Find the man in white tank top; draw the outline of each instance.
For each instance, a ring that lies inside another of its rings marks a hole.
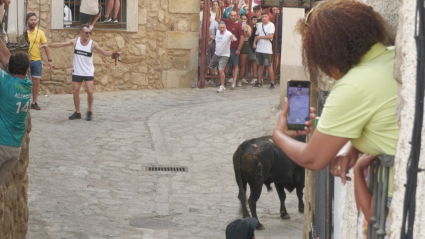
[[[74,48],[73,73],[72,77],[73,89],[73,95],[75,107],[75,113],[69,117],[70,120],[81,119],[80,106],[80,100],[79,95],[82,82],[85,81],[87,94],[88,94],[88,106],[87,119],[89,122],[92,118],[93,89],[94,69],[92,52],[95,50],[99,53],[105,56],[110,56],[113,60],[120,55],[116,50],[112,52],[106,51],[100,48],[98,44],[92,40],[90,40],[90,36],[91,32],[87,25],[83,25],[80,29],[80,37],[63,43],[55,43],[41,46],[41,47],[60,48],[60,47],[73,46]]]

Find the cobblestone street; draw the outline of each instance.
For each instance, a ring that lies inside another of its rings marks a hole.
[[[239,144],[248,139],[271,134],[277,118],[276,108],[279,103],[279,87],[270,91],[266,85],[259,89],[248,86],[231,91],[229,86],[225,93],[216,94],[217,88],[131,91],[94,94],[93,121],[80,120],[72,121],[68,120],[74,109],[72,95],[62,95],[40,96],[39,103],[41,111],[32,111],[32,131],[30,135],[29,196],[29,226],[27,239],[47,239],[72,238],[85,239],[118,238],[166,239],[225,238],[225,229],[228,223],[240,217],[238,194],[233,168],[232,157]],[[291,219],[283,221],[279,216],[279,201],[276,191],[267,192],[265,186],[257,207],[260,220],[266,229],[262,231],[256,231],[256,239],[302,238],[303,214],[298,213],[296,193],[288,193],[286,203]],[[148,172],[145,167],[154,165],[165,166],[186,166],[189,172]],[[86,95],[81,93],[81,110],[84,115],[87,108]],[[152,221],[144,224],[146,228],[139,227],[144,218]]]

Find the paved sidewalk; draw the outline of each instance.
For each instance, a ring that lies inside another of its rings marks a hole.
[[[75,238],[82,239],[117,238],[174,238],[178,239],[201,238],[224,238],[225,225],[239,217],[238,191],[233,171],[232,156],[238,145],[247,139],[271,134],[277,115],[271,111],[279,102],[279,89],[270,90],[265,87],[258,89],[249,86],[219,94],[215,93],[217,88],[131,91],[95,94],[93,121],[78,120],[72,121],[67,119],[73,112],[72,95],[57,95],[39,98],[40,111],[32,111],[32,131],[30,135],[29,196],[29,226],[27,239],[44,239]],[[276,191],[270,192],[264,190],[258,204],[259,217],[266,229],[256,233],[256,239],[277,238],[302,238],[303,216],[297,212],[297,201],[295,193],[287,194],[287,207],[292,219],[283,221],[279,219],[279,201]],[[188,172],[147,172],[145,166],[188,166]],[[82,112],[86,110],[86,94],[81,94]],[[141,223],[147,228],[140,228]],[[148,219],[152,221],[142,223]]]

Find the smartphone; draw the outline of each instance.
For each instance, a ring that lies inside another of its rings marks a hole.
[[[242,22],[242,27],[246,25],[246,22]]]
[[[287,84],[287,97],[289,101],[289,109],[287,119],[287,123],[288,129],[293,130],[304,130],[305,126],[305,121],[311,120],[309,119],[310,112],[310,81],[305,81],[289,80]]]

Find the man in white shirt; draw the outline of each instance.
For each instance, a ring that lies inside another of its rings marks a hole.
[[[99,4],[98,0],[82,0],[80,7],[80,13],[79,17],[80,21],[83,25],[89,25],[90,30],[92,30],[95,24],[99,19],[101,15],[102,8]]]
[[[262,22],[257,27],[256,36],[254,41],[253,46],[256,50],[256,61],[258,68],[258,81],[253,87],[262,87],[262,79],[265,66],[267,70],[270,77],[271,82],[270,89],[275,89],[274,80],[274,76],[273,69],[271,64],[271,60],[273,52],[271,40],[272,40],[275,32],[275,27],[273,23],[269,19],[269,15],[267,11],[262,11]]]
[[[210,62],[209,66],[210,72],[215,72],[214,69],[218,65],[219,74],[221,83],[221,85],[217,92],[217,93],[225,91],[224,82],[225,84],[225,76],[224,69],[227,63],[230,56],[230,47],[231,41],[237,41],[236,36],[232,35],[232,33],[226,29],[226,24],[223,20],[219,24],[217,34],[216,32],[215,40],[216,44],[215,53]]]

